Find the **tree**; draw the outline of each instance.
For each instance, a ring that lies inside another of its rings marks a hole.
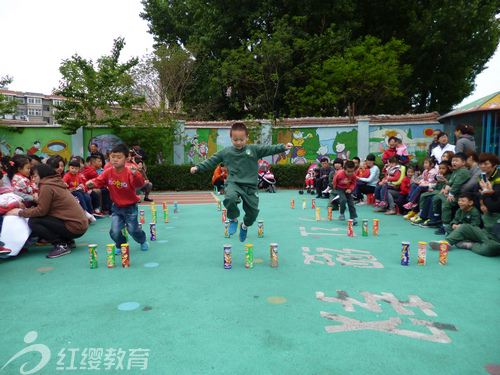
[[[15,114],[17,111],[17,104],[20,102],[17,100],[12,100],[6,96],[0,93],[0,116],[2,116],[6,114]],[[5,89],[9,86],[8,85],[12,83],[13,79],[9,76],[4,76],[6,77],[0,77],[0,88]]]
[[[116,129],[130,121],[134,110],[133,106],[143,103],[145,98],[137,94],[133,89],[133,83],[130,73],[132,68],[138,64],[138,58],[133,58],[123,64],[119,63],[120,54],[125,45],[124,38],[116,38],[110,55],[99,58],[96,65],[91,60],[87,60],[76,54],[62,63],[60,69],[63,78],[54,94],[66,97],[60,105],[56,105],[57,111],[54,116],[57,121],[62,127],[63,132],[74,135],[80,127],[92,127],[96,125],[107,125],[114,129]]]
[[[393,40],[383,45],[379,39],[368,36],[363,40],[326,60],[317,62],[312,65],[311,75],[304,87],[292,87],[287,95],[292,115],[297,116],[332,116],[337,115],[344,116],[348,115],[348,105],[354,102],[357,115],[386,113],[387,105],[404,94],[399,90],[401,80],[405,78],[412,72],[409,65],[401,65],[399,61],[400,57],[408,48],[402,42]]]
[[[188,113],[196,112],[205,118],[241,118],[251,114],[260,115],[264,110],[262,106],[280,108],[282,115],[291,115],[293,108],[288,105],[298,93],[305,95],[317,68],[325,68],[325,60],[341,62],[349,73],[363,65],[344,60],[361,42],[373,37],[381,41],[381,46],[396,42],[408,47],[398,54],[398,80],[387,79],[385,83],[398,86],[384,89],[385,93],[399,93],[374,106],[390,113],[438,111],[445,112],[473,91],[475,77],[481,72],[498,45],[500,34],[499,19],[494,17],[500,13],[500,0],[420,0],[403,2],[394,0],[343,0],[332,2],[273,0],[258,2],[251,0],[226,1],[170,0],[143,0],[144,12],[140,15],[149,22],[150,30],[158,44],[196,45],[202,59],[195,61],[199,66],[184,101]],[[377,82],[367,82],[363,84],[363,90],[374,89],[367,97],[381,97]],[[309,101],[313,107],[302,106],[303,113],[316,113],[319,107],[313,98]],[[290,38],[283,39],[284,24],[295,30]],[[308,40],[301,55],[297,49],[297,40]],[[271,53],[266,61],[263,57],[269,51],[285,53],[282,60]],[[279,61],[279,71],[287,75],[279,75],[269,67]],[[344,76],[336,90],[342,90],[343,84],[350,79]],[[227,96],[229,87],[236,89],[235,96]],[[285,83],[295,90],[282,90]],[[371,105],[367,103],[364,110],[371,111]],[[363,72],[357,71],[354,75],[361,77]],[[272,88],[277,88],[274,95],[270,95]],[[302,17],[301,22],[296,24],[297,17]],[[333,36],[328,44],[328,35]]]

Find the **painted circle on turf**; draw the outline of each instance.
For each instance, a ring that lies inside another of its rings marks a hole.
[[[267,298],[267,300],[269,303],[278,304],[282,304],[286,302],[286,299],[282,297],[277,296],[274,296]]]
[[[53,267],[43,267],[38,269],[37,270],[37,271],[42,272],[48,271],[53,269]]]
[[[256,263],[261,263],[264,261],[261,259],[253,259],[253,262]]]
[[[133,310],[139,307],[141,305],[137,302],[126,302],[119,305],[118,304],[118,309],[122,311],[128,311]]]
[[[144,268],[145,267],[149,268],[156,267],[160,264],[159,263],[151,262],[153,263],[148,263],[144,264]]]

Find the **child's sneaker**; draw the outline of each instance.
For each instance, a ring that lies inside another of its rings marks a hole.
[[[363,201],[361,201],[358,203],[356,203],[356,206],[364,206],[368,204],[367,202],[362,200]]]
[[[141,246],[141,250],[143,251],[147,251],[149,248],[149,246],[148,241],[146,241],[139,246]]]
[[[407,209],[410,209],[412,204],[410,203],[412,202],[409,202],[403,205],[403,207]],[[406,220],[406,215],[405,218]]]
[[[355,219],[351,219],[353,220],[352,223],[353,226],[358,224],[357,220]]]
[[[380,201],[378,204],[379,207],[384,207],[388,205],[389,204],[385,201]]]
[[[236,233],[238,225],[238,221],[237,220],[235,221],[230,221],[228,229],[228,234],[230,235],[234,235]]]
[[[11,250],[4,247],[2,246],[4,245],[0,245],[0,255],[7,255],[11,253]]]
[[[104,218],[105,216],[105,215],[98,211],[95,211],[93,215],[94,217],[99,218]]]
[[[441,226],[436,232],[435,230],[435,234],[438,235],[446,235],[446,233],[444,227],[445,226]]]
[[[122,254],[121,247],[116,246],[115,249],[115,255],[120,255]]]
[[[462,241],[457,243],[454,245],[458,248],[470,250],[473,244],[475,243],[471,242],[468,242]]]
[[[405,216],[404,214],[404,218],[405,220],[409,220],[413,217],[417,215],[417,213],[413,211],[408,212]],[[402,206],[405,207],[405,206],[407,205]]]
[[[432,249],[435,250],[439,250],[440,248],[440,241],[431,241],[429,244]],[[452,248],[450,244],[447,244],[447,251],[451,251]]]
[[[424,223],[424,220],[418,216],[417,216],[414,218],[409,219],[413,222],[410,224],[419,226]]]
[[[95,222],[96,220],[96,218],[91,214],[87,211],[85,211],[86,216],[90,223],[91,222]]]
[[[243,224],[243,222],[241,222],[240,227],[239,239],[242,243],[243,242],[246,240],[247,236],[248,227],[247,230],[245,230],[242,228]]]
[[[340,214],[339,216],[339,220],[344,221],[345,219],[345,215],[344,214]]]

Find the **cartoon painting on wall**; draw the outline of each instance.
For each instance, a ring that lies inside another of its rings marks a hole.
[[[218,151],[219,147],[220,137],[218,133],[218,129],[199,129],[195,130],[190,130],[186,131],[185,156],[185,164],[196,164],[205,160]]]
[[[293,144],[292,150],[273,156],[273,164],[307,164],[320,161],[324,156],[330,161],[336,158],[348,159],[357,155],[357,130],[350,127],[339,127],[337,128],[315,128],[293,129],[278,129],[274,131],[274,141],[277,143],[283,143],[285,144],[289,142]]]
[[[384,152],[388,147],[388,141],[391,136],[395,136],[403,141],[407,148],[410,160],[410,163],[414,163],[423,164],[423,160],[427,157],[427,149],[433,140],[433,132],[437,129],[442,130],[443,126],[424,127],[420,125],[418,126],[408,126],[403,128],[395,127],[390,127],[376,126],[370,127],[370,138],[369,153],[376,155],[377,160],[381,162],[381,158]]]
[[[36,155],[43,159],[57,154],[63,157],[67,162],[71,156],[71,149],[66,141],[59,139],[53,139],[47,142],[35,138],[35,140],[26,142],[26,137],[19,134],[13,134],[9,138],[5,133],[0,140],[0,149],[3,155],[13,156],[16,154]],[[33,134],[33,137],[37,137],[40,135]]]
[[[90,139],[87,145],[87,150],[90,155],[90,147],[94,142],[97,146],[98,152],[102,153],[107,159],[110,152],[114,145],[118,144],[123,143],[122,139],[117,136],[113,134],[102,134],[97,136]]]

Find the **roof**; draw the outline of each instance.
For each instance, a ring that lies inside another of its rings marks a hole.
[[[438,120],[441,120],[448,117],[460,115],[467,113],[485,111],[500,110],[500,91],[484,97],[473,102],[460,107],[439,117]]]
[[[370,125],[404,123],[402,124],[415,123],[426,123],[433,122],[438,123],[439,112],[431,112],[433,113],[398,115],[381,115],[363,116],[355,117],[355,122],[362,119],[366,119],[370,121]],[[277,126],[292,127],[345,126],[353,126],[354,124],[349,122],[349,117],[306,117],[302,118],[286,118],[278,122]],[[194,128],[230,128],[235,122],[247,122],[243,120],[230,120],[226,121],[185,121],[185,127]],[[250,123],[269,123],[269,119],[251,120]]]

